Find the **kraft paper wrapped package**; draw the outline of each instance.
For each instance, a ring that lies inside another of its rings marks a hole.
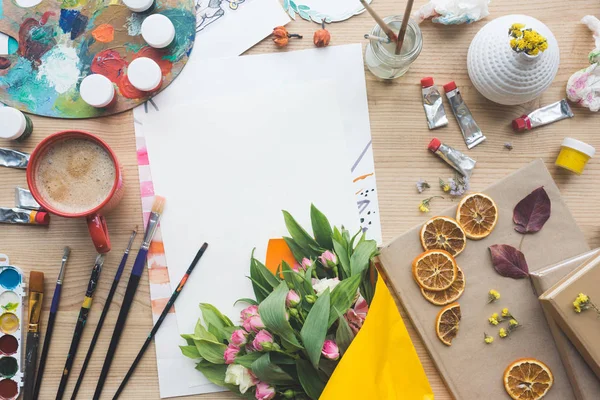
[[[549,313],[544,309],[547,321],[573,389],[575,399],[580,400],[596,400],[600,395],[600,381],[594,374],[578,351],[565,335]],[[600,253],[600,248],[599,248],[531,273],[531,279],[537,294],[541,295],[574,270]]]
[[[575,299],[582,293],[589,297],[594,305],[598,307],[600,296],[600,256],[595,256],[571,272],[539,297],[544,310],[551,314],[554,320],[576,348],[594,373],[600,380],[600,343],[598,339],[600,330],[600,311],[596,311],[592,306],[588,311],[582,305],[577,313],[574,305]]]
[[[555,381],[544,400],[561,400],[573,398],[573,392],[542,310],[529,279],[513,279],[500,276],[493,268],[488,247],[495,244],[508,244],[518,248],[523,236],[514,230],[513,209],[518,202],[538,187],[543,186],[551,199],[552,207],[551,216],[541,231],[525,236],[521,247],[531,272],[589,250],[584,237],[564,202],[556,185],[541,160],[537,160],[484,190],[497,204],[499,211],[498,223],[493,232],[485,239],[478,241],[468,240],[466,248],[456,259],[465,274],[466,290],[458,302],[461,306],[462,318],[458,334],[449,348],[436,337],[435,320],[440,308],[426,301],[412,276],[411,265],[413,259],[423,252],[419,238],[420,224],[382,248],[379,258],[389,283],[394,289],[428,350],[453,396],[458,399],[507,399],[502,379],[505,368],[519,358],[532,357],[543,361],[552,370]],[[491,326],[487,320],[492,313],[500,313],[503,307],[508,308],[523,326],[504,339],[498,337],[499,326]],[[488,292],[491,288],[501,293],[501,299],[488,305]],[[496,339],[489,345],[484,343],[484,331]],[[439,214],[455,217],[456,206]]]

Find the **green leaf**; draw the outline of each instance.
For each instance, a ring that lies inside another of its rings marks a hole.
[[[254,259],[256,270],[269,285],[273,289],[279,285],[280,279],[273,274],[266,266],[257,259]]]
[[[351,276],[359,275],[369,267],[369,263],[371,258],[376,254],[377,250],[377,246],[376,241],[372,240],[368,240],[362,242],[358,244],[353,253],[350,259]]]
[[[312,366],[309,362],[303,359],[296,359],[296,366],[299,380],[304,390],[309,397],[313,400],[318,400],[325,387],[325,382],[322,381],[317,372]]]
[[[284,210],[283,212],[284,216],[285,223],[289,233],[296,243],[302,248],[304,252],[309,254],[313,257],[319,256],[319,253],[313,250],[312,247],[318,248],[319,246],[317,242],[303,229],[291,215],[290,213]]]
[[[328,328],[351,307],[354,302],[362,276],[360,275],[355,275],[351,277],[341,281],[333,290],[331,294],[331,306],[329,318]]]
[[[250,272],[250,278],[252,282],[256,298],[259,302],[265,299],[279,283],[279,279],[272,274],[261,262],[254,258],[254,250],[251,257]]]
[[[301,330],[300,335],[303,344],[309,359],[315,369],[317,369],[328,328],[328,322],[330,311],[330,293],[328,288],[318,298],[309,313]]]
[[[194,337],[198,340],[205,340],[215,342],[219,342],[219,340],[216,335],[208,331],[203,325],[201,320],[199,319],[195,327],[194,333]],[[213,325],[209,324],[208,324],[209,327]]]
[[[247,278],[251,280],[255,296],[258,301],[261,302],[271,293],[268,289],[261,285],[262,284],[251,277],[249,275]]]
[[[338,327],[336,331],[336,343],[338,346],[342,355],[344,354],[354,338],[354,334],[349,325],[346,319],[342,316],[343,317],[338,318]]]
[[[10,302],[3,306],[2,305],[2,309],[3,309],[6,311],[14,311],[18,308],[19,304],[19,303]]]
[[[332,238],[333,232],[330,224],[326,216],[311,203],[311,221],[312,227],[316,242],[322,247],[326,249],[333,249]]]
[[[206,360],[214,364],[225,364],[224,353],[227,348],[227,346],[223,344],[210,341],[203,339],[195,340],[195,345],[201,357]]]
[[[213,364],[205,360],[201,360],[196,366],[196,370],[200,371],[209,381],[217,385],[223,387],[229,387],[224,381],[227,368],[227,365],[223,364]]]
[[[300,263],[301,263],[303,258],[311,255],[305,254],[301,247],[291,238],[289,237],[283,237],[284,240],[290,249],[296,260]]]
[[[350,259],[348,255],[347,248],[341,243],[335,239],[333,241],[333,248],[336,254],[341,266],[341,270],[343,271],[343,278],[348,278],[351,274],[350,263]]]
[[[360,292],[363,297],[366,301],[369,307],[374,297],[374,287],[371,282],[370,275],[372,266],[365,271],[365,277],[361,283],[360,288]],[[377,278],[373,280],[377,283]],[[375,269],[375,273],[377,277],[377,273]]]
[[[191,345],[193,346],[195,345],[194,340],[199,340],[200,338],[190,334],[181,334],[180,336],[184,339],[186,340],[187,345]]]
[[[251,369],[254,375],[260,380],[264,382],[268,382],[272,385],[287,385],[296,383],[294,379],[280,368],[279,366],[271,362],[269,353],[266,353],[252,363]]]
[[[210,328],[210,333],[215,336],[218,341],[228,340],[229,336],[224,329],[228,327],[234,326],[230,319],[222,314],[217,308],[212,305],[205,303],[200,303],[199,307],[200,307],[202,314],[203,319],[207,326],[213,328]]]
[[[292,270],[290,266],[284,261],[282,261],[281,265],[281,269],[283,277],[283,278],[288,285],[288,288],[292,288],[296,289],[296,286],[301,282],[297,282],[295,276],[296,273]]]
[[[288,348],[298,349],[302,349],[302,345],[298,341],[293,330],[286,317],[285,302],[287,294],[289,290],[286,283],[282,281],[279,285],[259,306],[259,312],[261,319],[268,331],[281,337],[284,345]]]
[[[258,302],[252,299],[248,298],[240,298],[242,299],[238,299],[234,304],[234,306],[238,304],[239,303],[245,303],[251,305],[258,305]]]
[[[184,356],[189,358],[196,359],[201,358],[200,354],[197,349],[195,345],[188,345],[186,346],[179,346]]]
[[[252,365],[252,363],[262,356],[265,353],[257,352],[252,352],[241,356],[237,356],[235,359],[235,363],[243,366],[250,369]]]

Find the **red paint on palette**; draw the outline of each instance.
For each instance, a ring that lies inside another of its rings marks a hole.
[[[1,337],[0,338],[0,353],[4,354],[5,355],[11,355],[16,353],[18,349],[19,345],[18,341],[14,336],[10,335],[5,335]]]
[[[173,64],[169,60],[163,59],[168,53],[163,49],[159,49],[151,47],[143,47],[137,52],[133,58],[146,57],[151,59],[157,63],[160,66],[163,77],[164,76],[168,75],[171,71]]]
[[[10,400],[14,399],[18,396],[19,392],[17,383],[10,379],[4,379],[0,381],[0,399],[6,400]]]
[[[116,50],[107,49],[96,54],[93,59],[91,66],[91,72],[103,75],[113,82],[118,84],[119,79],[124,75],[124,70],[127,65],[127,63]]]

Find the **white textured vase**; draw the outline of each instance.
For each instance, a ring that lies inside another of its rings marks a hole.
[[[467,62],[469,76],[474,85],[481,94],[493,102],[506,105],[515,105],[525,103],[538,97],[550,86],[557,73],[559,65],[559,51],[558,44],[554,36],[547,26],[535,18],[523,15],[509,15],[495,19],[483,27],[473,39],[469,48]],[[513,23],[522,23],[546,37],[548,42],[548,49],[535,57],[513,51],[510,46],[509,29]]]

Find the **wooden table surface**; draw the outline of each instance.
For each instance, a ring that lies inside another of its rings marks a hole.
[[[479,162],[472,181],[472,190],[479,190],[536,158],[542,158],[552,173],[590,245],[600,247],[600,162],[593,158],[583,176],[576,176],[556,168],[553,164],[563,137],[571,136],[600,148],[600,116],[574,105],[575,118],[522,134],[512,133],[509,121],[527,111],[564,98],[567,78],[577,70],[588,65],[587,56],[594,46],[592,35],[579,21],[585,15],[599,12],[597,0],[532,0],[524,2],[494,0],[490,6],[491,15],[484,21],[467,26],[439,26],[427,22],[422,24],[424,46],[421,55],[405,76],[392,82],[379,81],[366,70],[370,115],[384,240],[389,240],[425,219],[416,209],[422,197],[441,194],[436,184],[439,177],[450,178],[453,172],[426,150],[427,143],[435,135],[445,142],[466,151],[458,126],[451,114],[449,126],[433,132],[427,130],[420,99],[420,78],[432,75],[440,86],[455,79],[488,140],[467,153]],[[541,97],[530,104],[518,106],[502,106],[489,102],[476,91],[469,80],[466,68],[467,49],[475,33],[488,21],[499,16],[518,13],[530,15],[546,23],[556,36],[561,50],[561,65],[554,83]],[[83,220],[70,220],[53,217],[50,228],[3,225],[0,229],[0,252],[9,254],[12,262],[27,271],[34,269],[44,271],[46,279],[43,324],[47,318],[63,247],[68,244],[72,249],[40,399],[54,398],[95,254]],[[34,117],[35,133],[20,149],[28,152],[45,136],[64,129],[83,129],[98,135],[107,141],[117,153],[125,169],[126,194],[119,208],[107,217],[114,250],[108,256],[66,393],[71,392],[131,229],[142,223],[132,115],[128,112],[111,117],[79,121],[59,120]],[[144,274],[102,398],[110,398],[152,326],[147,275]],[[86,399],[91,398],[124,293],[123,281],[116,294],[79,397]],[[128,399],[159,399],[154,347],[151,347],[122,396]],[[365,14],[327,27],[332,34],[331,46],[359,42],[375,23]],[[403,314],[437,399],[450,399],[449,395],[426,350]],[[2,169],[0,183],[0,205],[12,207],[14,186],[27,186],[24,171]],[[303,40],[293,40],[286,50],[291,51],[312,48],[312,33],[318,25],[299,20],[290,22],[288,30],[306,35]],[[401,13],[405,3],[388,0],[374,0],[374,8],[382,15]],[[268,39],[247,52],[253,54],[278,51]],[[415,183],[420,177],[429,181],[434,187],[422,196],[415,191]],[[451,204],[451,199],[432,201],[432,215]],[[200,399],[235,399],[234,395],[223,393],[194,397]],[[509,152],[502,145],[511,141],[515,149]],[[425,0],[417,0],[414,8],[424,5]],[[13,146],[13,143],[0,142],[0,146]],[[139,247],[139,236],[135,248]]]

